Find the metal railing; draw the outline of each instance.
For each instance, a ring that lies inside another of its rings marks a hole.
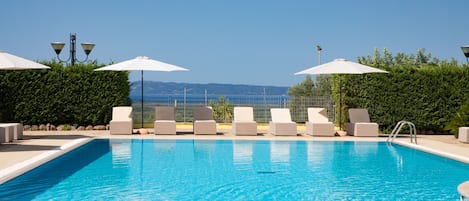
[[[307,107],[322,107],[327,109],[330,122],[334,122],[335,105],[333,100],[329,97],[320,96],[310,97],[291,97],[284,95],[210,95],[210,96],[195,94],[196,95],[191,94],[185,95],[172,94],[170,95],[159,95],[151,97],[145,97],[143,110],[145,123],[154,121],[155,106],[174,106],[175,108],[177,122],[193,122],[192,107],[203,105],[208,105],[210,101],[214,101],[216,104],[220,96],[225,97],[226,102],[230,103],[232,107],[243,106],[253,107],[255,120],[259,123],[267,123],[271,120],[270,111],[271,108],[289,108],[292,116],[292,120],[299,123],[308,121],[307,112]],[[134,122],[141,122],[141,105],[140,100],[133,100],[133,116]],[[231,122],[231,119],[221,116],[214,119],[218,122]],[[231,114],[233,112],[231,107]]]

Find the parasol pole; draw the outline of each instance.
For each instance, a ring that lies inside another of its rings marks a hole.
[[[342,121],[341,123],[342,113],[342,94],[341,89],[342,91],[341,82],[341,76],[339,73],[339,127],[341,132],[342,130],[342,123],[341,125]]]
[[[143,75],[143,70],[141,70],[141,119],[142,117],[141,122],[141,128],[145,127],[144,126],[144,116],[143,111],[144,113],[143,109],[144,99],[143,93],[144,95],[144,88],[143,84],[144,86]]]

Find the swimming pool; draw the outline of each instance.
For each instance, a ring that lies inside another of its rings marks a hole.
[[[307,141],[187,140],[95,139],[89,143],[0,186],[0,200],[192,200],[458,200],[457,185],[469,178],[469,165],[398,145],[388,145],[382,142],[329,142]]]

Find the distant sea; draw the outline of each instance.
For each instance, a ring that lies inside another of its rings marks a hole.
[[[154,103],[181,104],[185,103],[190,104],[207,103],[212,100],[217,102],[222,95],[216,95],[210,94],[206,96],[202,95],[187,94],[185,98],[184,95],[175,94],[173,95],[148,95],[144,94],[144,102],[150,103],[150,102]],[[226,101],[228,101],[236,105],[243,104],[255,105],[260,104],[283,104],[288,102],[290,98],[288,95],[227,95],[223,95]],[[141,95],[130,95],[132,102],[137,102],[141,101]]]
[[[236,105],[243,104],[280,104],[288,102],[289,99],[288,92],[289,87],[263,86],[231,84],[218,84],[214,83],[204,84],[180,83],[167,82],[145,81],[144,84],[144,102],[151,103],[183,104],[184,102],[188,104],[203,104],[212,100],[216,102],[220,96],[224,96],[226,100]],[[141,82],[132,82],[130,97],[133,102],[141,102]],[[232,94],[230,95],[219,95],[221,94]],[[185,92],[186,97],[183,96]]]

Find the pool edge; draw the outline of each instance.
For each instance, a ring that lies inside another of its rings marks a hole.
[[[9,181],[37,167],[46,163],[79,147],[89,142],[95,138],[81,138],[73,140],[61,146],[57,149],[51,150],[46,151],[34,157],[16,164],[7,168],[3,169],[0,173],[0,185]]]
[[[418,144],[410,143],[411,142],[398,141],[394,141],[393,143],[408,147],[414,149],[421,151],[439,156],[450,159],[469,164],[469,158],[467,157],[452,153],[447,152],[449,151],[444,151],[433,148],[426,146]]]

